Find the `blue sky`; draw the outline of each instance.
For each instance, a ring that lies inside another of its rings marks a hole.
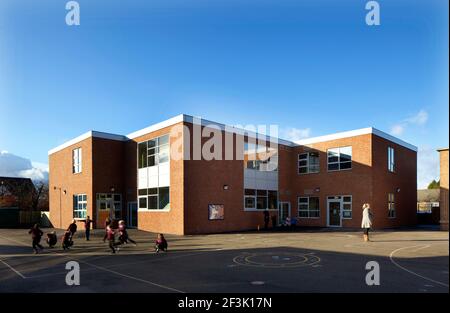
[[[65,0],[1,0],[0,5],[0,149],[39,163],[47,163],[47,150],[91,129],[126,134],[181,113],[185,113],[231,124],[279,124],[282,136],[294,139],[371,126],[393,134],[419,147],[419,186],[438,175],[436,147],[448,146],[449,115],[448,106],[448,2],[440,0],[390,0],[378,1],[381,7],[381,26],[370,27],[365,24],[365,0],[344,1],[240,0],[79,0],[81,11],[81,25],[69,27],[65,23]]]

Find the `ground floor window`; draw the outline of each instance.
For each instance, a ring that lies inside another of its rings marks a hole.
[[[298,214],[299,218],[316,218],[320,217],[319,198],[317,197],[299,197],[298,200]]]
[[[388,196],[388,217],[390,218],[394,218],[396,217],[395,202],[395,197],[394,193],[389,193]]]
[[[159,188],[138,189],[138,204],[140,210],[168,210],[170,207],[170,187],[157,187]]]
[[[263,190],[249,189],[245,189],[244,194],[244,208],[248,210],[264,210],[268,209],[273,210],[277,209],[278,203],[278,192],[274,190]]]
[[[113,211],[114,213],[114,219],[118,219],[122,217],[122,201],[121,194],[109,193],[97,193],[97,196],[98,210],[103,211]]]
[[[351,219],[352,217],[352,196],[343,196],[342,209],[343,209],[342,213],[342,217],[345,219]]]
[[[87,212],[87,195],[85,194],[78,194],[73,196],[73,218],[78,218],[82,219],[86,218]]]

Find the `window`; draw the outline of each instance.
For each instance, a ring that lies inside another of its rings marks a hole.
[[[351,219],[352,217],[352,196],[343,196],[343,208],[342,215],[343,219]]]
[[[327,150],[328,164],[328,171],[336,171],[350,169],[352,168],[352,148],[353,147],[349,146],[348,147],[344,147],[329,149]]]
[[[170,187],[158,187],[160,188],[138,189],[138,201],[140,210],[166,210],[170,209]]]
[[[390,147],[388,147],[388,171],[391,172],[395,172],[395,152],[394,148]]]
[[[396,217],[395,202],[395,194],[393,193],[389,193],[388,196],[388,217],[390,218],[394,218]]]
[[[244,149],[244,168],[250,169],[261,171],[277,171],[278,167],[278,153],[277,148],[273,148],[269,142],[267,142],[264,144],[257,144],[249,142],[245,142]]]
[[[73,150],[73,167],[72,167],[74,175],[76,173],[81,173],[82,169],[82,148],[78,148]]]
[[[299,197],[298,200],[298,214],[299,218],[316,218],[320,217],[319,198],[317,197]]]
[[[73,195],[73,218],[82,219],[86,218],[87,212],[87,196],[88,195],[84,194]]]
[[[317,152],[311,152],[307,153],[303,153],[298,155],[298,174],[318,173],[320,168],[319,161],[319,153]]]
[[[278,192],[271,190],[265,190],[245,189],[244,194],[244,208],[248,210],[264,210],[268,209],[273,210],[277,209],[278,203]]]
[[[169,135],[165,135],[160,137],[143,142],[138,144],[138,168],[142,168],[149,167],[168,162],[169,160],[169,149],[170,151],[169,142]]]

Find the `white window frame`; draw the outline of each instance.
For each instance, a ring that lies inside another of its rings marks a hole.
[[[353,200],[351,195],[345,195],[341,197],[342,201],[342,219],[348,219],[348,220],[352,219],[352,213],[353,215],[352,208],[352,200]],[[350,212],[350,216],[349,217],[345,217],[344,214],[344,212]],[[349,204],[350,205],[350,209],[345,209],[345,204]],[[345,201],[346,196],[347,197],[350,197],[350,201]]]
[[[138,192],[138,212],[166,212],[170,211],[171,207],[171,202],[170,195],[171,189],[170,191],[170,186],[161,186],[163,187],[145,188],[141,188],[143,189],[147,189],[147,194],[145,195],[139,195],[139,189]],[[159,209],[160,204],[160,189],[162,188],[169,188],[169,201],[165,208]],[[149,204],[148,197],[156,197],[157,204],[158,208],[156,209],[149,209]],[[146,203],[146,207],[145,208],[141,208],[139,204],[139,199],[145,199]],[[148,189],[156,189],[158,193],[154,194],[148,194]]]
[[[297,200],[297,215],[299,219],[319,219],[320,217],[320,198],[317,196],[299,196]],[[313,210],[310,207],[310,198],[317,198],[319,201],[319,206],[317,210]],[[300,209],[300,199],[307,199],[307,206],[308,206],[306,210],[302,209]],[[315,216],[311,216],[311,212],[315,212],[317,211],[319,215]],[[309,216],[300,216],[300,212],[307,212],[307,215]]]
[[[353,151],[352,146],[342,146],[344,147],[331,148],[327,149],[327,171],[330,172],[343,171],[348,170],[352,170],[353,164]],[[350,161],[341,162],[341,150],[349,148],[350,150],[350,157],[351,157]],[[337,150],[337,155],[338,161],[334,162],[329,162],[329,152],[332,150]],[[348,168],[341,168],[341,164],[343,164],[344,163],[350,163],[350,167]],[[331,164],[338,164],[338,169],[330,169],[329,166]]]
[[[396,172],[395,171],[395,149],[393,147],[389,146],[388,149],[388,171],[392,173]]]
[[[319,160],[319,164],[317,170],[311,170],[311,164],[310,159],[311,153],[317,153],[315,152],[305,152],[303,153],[299,153],[298,156],[298,164],[297,162],[298,174],[300,175],[304,175],[308,174],[319,173],[320,171],[320,156],[318,152],[317,152]],[[302,166],[300,166],[300,157],[306,155],[306,159],[301,159],[303,160],[301,161],[306,160],[306,165]],[[305,173],[301,173],[300,170],[300,168],[306,168],[306,172]]]
[[[170,161],[170,136],[169,134],[165,134],[142,142],[139,142],[137,146],[137,155],[138,169],[146,168],[161,165],[159,164],[164,164]],[[144,163],[148,166],[143,167],[139,167],[139,145],[140,145],[145,143],[146,147],[146,163]],[[163,162],[160,161],[160,155],[161,148],[167,148],[167,160]],[[155,161],[155,164],[150,166],[149,163],[149,158],[150,156],[154,156]],[[160,141],[162,137],[167,137],[167,143],[161,144],[160,145]],[[156,142],[154,147],[149,148],[148,143],[150,141],[154,141]],[[154,152],[150,154],[148,150],[154,149]]]
[[[388,193],[388,218],[392,218],[392,219],[396,218],[396,214],[395,197],[395,193]]]
[[[82,172],[82,148],[80,147],[72,150],[72,170],[73,174],[77,174]]]
[[[73,197],[73,218],[76,219],[85,219],[87,215],[87,195],[85,194],[74,194]],[[74,213],[78,212],[82,214],[79,215]]]
[[[244,211],[255,211],[262,212],[266,210],[271,211],[276,211],[278,210],[278,206],[280,202],[279,199],[279,193],[277,190],[273,190],[257,189],[246,188],[246,189],[250,189],[255,191],[255,195],[246,195],[245,192],[245,188],[244,191],[244,195],[243,197],[244,201],[243,208],[244,206]],[[270,205],[269,200],[269,192],[276,192],[277,194],[277,202],[274,209],[270,209],[269,206]],[[265,197],[266,198],[267,208],[259,209],[257,208],[258,202],[257,204],[258,197]],[[255,204],[254,208],[246,207],[246,198],[252,198]],[[265,191],[267,195],[260,195],[258,196],[258,191]]]

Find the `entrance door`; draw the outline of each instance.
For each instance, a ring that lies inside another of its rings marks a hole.
[[[290,202],[279,202],[279,215],[278,224],[281,225],[285,223],[287,217],[291,215],[291,209]]]
[[[330,198],[327,202],[328,206],[328,226],[333,227],[341,227],[342,223],[342,201],[341,199],[335,200],[330,200]]]
[[[137,226],[137,219],[138,215],[137,213],[138,209],[137,206],[137,202],[128,202],[127,213],[127,227],[132,228],[136,228]]]

